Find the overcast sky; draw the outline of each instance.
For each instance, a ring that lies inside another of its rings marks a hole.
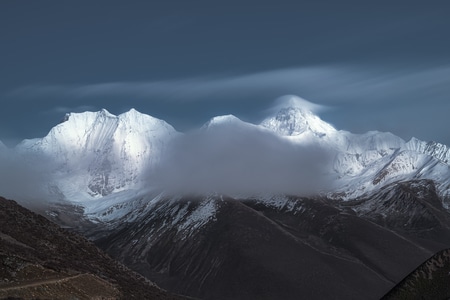
[[[2,0],[0,6],[0,139],[10,146],[24,138],[41,137],[62,120],[65,113],[105,108],[116,115],[133,107],[140,111],[165,120],[181,132],[200,125],[214,116],[232,113],[245,121],[260,122],[277,97],[287,94],[294,94],[328,108],[320,113],[321,118],[338,128],[356,132],[372,130],[389,131],[407,140],[413,136],[425,140],[433,140],[450,145],[450,1],[444,1],[271,1],[204,1],[36,1]]]

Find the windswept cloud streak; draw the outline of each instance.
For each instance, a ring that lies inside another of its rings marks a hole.
[[[443,66],[423,69],[411,69],[399,71],[370,67],[366,68],[341,65],[333,65],[275,70],[245,75],[213,76],[161,81],[141,82],[117,82],[81,85],[33,85],[20,88],[8,93],[8,97],[36,97],[55,96],[74,99],[93,98],[101,96],[116,96],[140,98],[145,97],[159,97],[176,102],[185,101],[205,101],[207,97],[209,101],[214,101],[215,96],[238,97],[275,93],[279,96],[285,94],[296,94],[323,104],[360,101],[367,102],[376,101],[381,102],[404,99],[410,95],[407,99],[416,98],[418,94],[422,96],[434,96],[439,98],[450,91],[450,66]]]
[[[285,90],[290,88],[294,92],[300,92],[300,86],[311,86],[317,79],[327,83],[326,77],[332,77],[336,71],[331,68],[314,67],[310,68],[287,69],[264,72],[246,75],[215,76],[161,81],[143,82],[117,82],[81,85],[33,85],[20,88],[8,93],[8,97],[25,97],[34,98],[52,95],[67,98],[77,99],[89,97],[110,96],[153,97],[163,97],[167,100],[178,101],[204,101],[204,98],[215,95],[226,96],[260,94],[275,89]]]
[[[177,118],[183,117],[184,123],[187,118],[197,118],[192,124],[196,126],[217,114],[232,113],[252,122],[260,121],[275,98],[288,94],[297,95],[329,110],[322,111],[324,119],[334,124],[337,128],[360,132],[371,130],[390,131],[407,139],[413,136],[426,140],[436,140],[450,145],[450,138],[444,129],[450,124],[444,113],[450,111],[450,65],[429,67],[401,68],[379,65],[356,66],[339,64],[275,70],[250,74],[209,76],[181,79],[141,82],[116,82],[81,85],[39,85],[27,86],[10,92],[4,97],[13,101],[28,101],[33,98],[36,107],[41,102],[51,107],[44,108],[48,111],[61,107],[73,110],[86,105],[93,109],[107,108],[118,113],[133,107],[150,114],[158,111],[159,116],[178,127]],[[190,111],[189,115],[182,114]]]
[[[96,109],[94,106],[86,105],[82,105],[73,107],[63,106],[58,106],[53,108],[46,112],[49,113],[55,113],[62,114],[70,112],[79,112],[92,111]]]

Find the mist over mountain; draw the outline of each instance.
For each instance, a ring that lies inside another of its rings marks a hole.
[[[178,193],[214,193],[247,195],[264,194],[290,194],[301,195],[330,193],[351,199],[381,188],[384,184],[407,178],[438,179],[436,185],[445,202],[450,192],[446,176],[449,172],[447,163],[450,157],[449,147],[436,143],[428,143],[413,139],[408,142],[392,134],[373,131],[365,134],[355,134],[338,130],[322,120],[310,110],[323,109],[296,96],[285,96],[276,102],[275,111],[259,124],[247,123],[231,115],[214,117],[199,129],[182,134],[164,121],[140,113],[133,109],[118,116],[113,115],[106,111],[67,114],[63,122],[52,128],[47,136],[41,139],[25,140],[9,151],[3,150],[1,157],[3,182],[6,195],[16,196],[12,191],[20,191],[19,198],[24,198],[28,185],[36,186],[28,197],[35,197],[35,190],[56,201],[89,201],[129,190],[150,189]]]
[[[248,195],[267,194],[292,194],[303,195],[316,194],[320,191],[325,191],[329,185],[326,181],[326,172],[330,167],[334,152],[319,145],[309,145],[294,144],[284,139],[275,133],[263,127],[246,123],[231,115],[213,118],[197,131],[191,132],[172,141],[163,156],[157,171],[153,173],[151,184],[156,182],[157,186],[161,185],[164,190],[173,190],[183,193],[193,193],[208,194],[212,193]]]
[[[30,154],[23,155],[12,149],[5,148],[0,149],[0,188],[2,196],[12,199],[19,199],[24,205],[31,206],[40,206],[44,202],[50,200],[48,187],[49,183],[55,180],[52,166],[54,159],[45,154]]]
[[[264,193],[313,194],[326,191],[330,185],[328,171],[336,154],[335,150],[316,143],[293,143],[282,136],[265,120],[262,126],[244,122],[231,115],[212,118],[201,128],[184,134],[176,132],[171,126],[163,121],[140,113],[133,109],[116,117],[107,111],[66,114],[63,122],[52,128],[46,138],[25,140],[1,155],[2,171],[5,195],[18,199],[29,198],[58,200],[95,199],[129,189],[151,188],[176,193],[197,193],[202,194],[215,193],[251,195]],[[290,95],[278,103],[296,107],[293,113],[303,111],[319,120],[316,116],[297,105],[309,103]],[[293,124],[274,124],[278,128],[287,128]],[[304,127],[305,136],[310,127]],[[332,129],[330,125],[319,121]]]

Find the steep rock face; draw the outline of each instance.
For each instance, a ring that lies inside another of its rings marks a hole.
[[[64,121],[52,129],[47,136],[41,139],[26,140],[17,146],[17,150],[22,153],[38,155],[54,159],[55,169],[59,174],[55,184],[70,200],[80,197],[101,197],[119,191],[131,188],[140,182],[142,173],[156,164],[167,142],[178,134],[172,127],[163,121],[138,112],[133,109],[116,117],[105,110],[97,112],[73,113],[67,114]]]
[[[405,145],[407,149],[415,151],[429,155],[434,157],[438,159],[442,162],[446,164],[450,164],[450,148],[447,146],[436,142],[430,141],[432,142],[427,142],[421,141],[415,138],[413,138]]]
[[[9,200],[0,197],[0,265],[0,297],[20,297],[26,299],[44,298],[49,299],[66,299],[74,297],[81,299],[99,298],[118,299],[178,299],[169,294],[112,259],[80,235],[61,229],[57,225]]]

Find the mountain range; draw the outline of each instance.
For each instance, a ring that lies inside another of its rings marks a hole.
[[[12,149],[0,146],[2,155],[14,158],[31,169],[38,161],[45,164],[45,170],[40,173],[40,195],[45,195],[45,205],[36,205],[37,198],[22,203],[59,224],[69,227],[85,235],[112,256],[164,288],[174,292],[204,299],[295,299],[352,298],[379,299],[421,263],[438,251],[447,248],[450,242],[450,148],[442,144],[417,140],[405,141],[393,134],[374,131],[363,134],[356,134],[336,129],[309,110],[297,105],[295,98],[259,124],[251,124],[231,115],[215,117],[193,132],[181,133],[165,122],[133,110],[116,116],[106,111],[67,114],[44,138],[25,140]],[[5,196],[14,197],[14,192],[4,187]]]

